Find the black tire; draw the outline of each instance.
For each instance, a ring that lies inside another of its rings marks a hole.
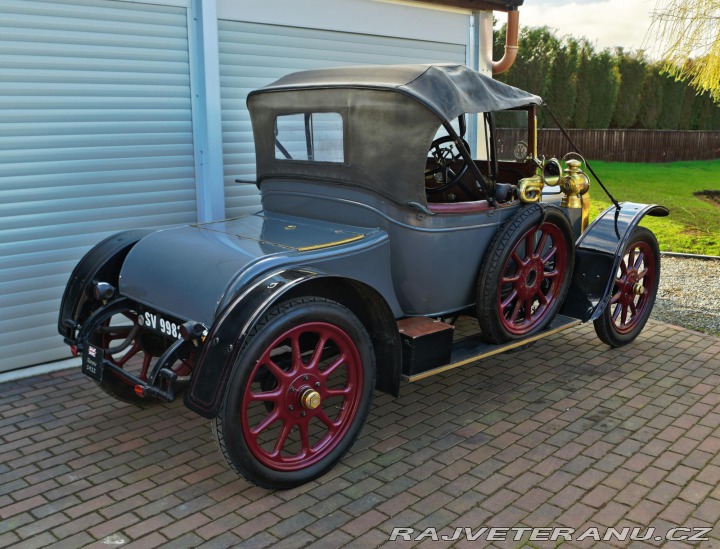
[[[364,326],[352,312],[336,302],[321,298],[309,297],[287,301],[270,310],[251,330],[237,358],[219,414],[210,422],[218,447],[232,469],[257,485],[272,489],[287,489],[309,482],[331,469],[349,449],[362,429],[371,405],[375,381],[375,362],[372,343]]]
[[[643,227],[637,227],[633,232],[624,250],[620,266],[616,275],[611,300],[598,318],[594,322],[595,331],[601,341],[613,347],[620,347],[633,341],[643,329],[652,311],[659,286],[660,268],[660,254],[658,242],[653,232]],[[642,293],[638,293],[641,287]]]
[[[496,344],[524,338],[540,331],[551,322],[562,304],[569,289],[574,263],[574,248],[572,226],[562,210],[554,206],[534,204],[520,209],[497,233],[491,243],[482,264],[478,279],[476,303],[478,320],[484,339],[489,343]]]

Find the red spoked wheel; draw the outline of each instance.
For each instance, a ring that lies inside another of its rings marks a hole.
[[[478,286],[478,320],[484,336],[490,343],[499,343],[528,336],[547,326],[556,314],[568,291],[574,259],[574,249],[570,224],[564,214],[555,207],[545,206],[544,213],[540,206],[531,206],[518,212],[499,232],[491,244],[480,274]]]
[[[105,319],[92,335],[89,342],[103,349],[105,360],[146,382],[155,362],[162,355],[173,341],[142,328],[138,321],[138,314],[132,310],[126,310]],[[118,376],[111,371],[106,371],[102,381],[96,382],[104,392],[123,402],[141,405],[155,403],[154,399],[140,397],[135,391],[135,385]],[[195,364],[195,351],[191,351],[187,354],[179,357],[172,367],[173,372],[181,378],[190,374]]]
[[[530,333],[545,321],[557,303],[564,276],[567,270],[568,258],[564,237],[559,227],[546,221],[536,228],[532,228],[524,234],[514,248],[505,265],[499,289],[497,302],[500,319],[505,329],[513,335],[522,336]]]
[[[266,316],[251,333],[238,359],[220,415],[212,423],[220,448],[230,465],[251,481],[270,488],[287,488],[304,483],[322,474],[335,464],[349,448],[361,429],[369,409],[374,383],[374,362],[370,340],[363,325],[349,310],[334,302],[317,298],[290,301]]]
[[[602,341],[614,347],[625,345],[635,339],[643,329],[653,308],[659,283],[660,265],[660,253],[656,238],[650,230],[639,226],[633,233],[625,249],[615,276],[611,299],[600,317],[594,321],[596,333]]]

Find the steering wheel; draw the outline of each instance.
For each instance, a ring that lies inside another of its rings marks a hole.
[[[436,139],[431,143],[430,152],[438,164],[436,168],[425,170],[425,178],[432,177],[441,184],[436,187],[425,187],[427,194],[437,194],[445,191],[458,184],[469,169],[469,162],[453,146],[455,141],[452,136],[448,135]],[[452,166],[456,163],[458,159],[462,159],[462,163],[457,171],[453,170]],[[466,149],[470,150],[469,145],[465,139],[461,138],[461,140]],[[434,177],[439,173],[441,178]]]

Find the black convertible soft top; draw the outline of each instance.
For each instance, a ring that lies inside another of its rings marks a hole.
[[[490,112],[543,103],[540,97],[498,82],[460,64],[426,65],[357,66],[303,71],[288,75],[265,87],[250,93],[247,100],[254,131],[258,184],[275,178],[323,181],[365,189],[382,195],[402,205],[408,202],[426,203],[424,171],[429,147],[440,126],[465,113]],[[337,112],[344,121],[344,162],[317,162],[278,158],[276,150],[277,118],[283,114]]]
[[[489,112],[542,103],[540,97],[492,79],[463,65],[455,64],[433,65],[387,65],[343,67],[303,71],[290,74],[263,88],[253,91],[250,95],[278,91],[343,88],[395,90],[412,97],[445,120],[451,120],[464,113]]]

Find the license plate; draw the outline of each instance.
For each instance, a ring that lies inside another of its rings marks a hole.
[[[181,339],[180,327],[182,323],[171,319],[158,313],[147,311],[143,311],[138,318],[138,324],[146,329],[150,330],[163,336],[174,339]]]
[[[83,353],[82,368],[82,372],[92,378],[98,381],[102,381],[104,367],[103,365],[104,353],[103,349],[90,344],[88,344]]]

